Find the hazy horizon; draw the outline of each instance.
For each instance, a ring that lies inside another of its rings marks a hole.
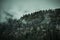
[[[0,11],[1,9],[0,13],[0,17],[3,19],[1,20],[5,19],[6,15],[4,12],[5,11],[11,14],[12,16],[13,14],[13,18],[19,19],[20,17],[26,14],[27,14],[37,11],[42,10],[51,9],[60,8],[60,1],[58,0],[0,0]]]

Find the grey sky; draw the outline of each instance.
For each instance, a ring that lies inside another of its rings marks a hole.
[[[60,0],[0,0],[0,8],[1,12],[0,10],[0,15],[6,15],[4,13],[4,11],[6,11],[13,15],[13,18],[17,18],[18,19],[22,16],[26,14],[30,13],[41,10],[50,9],[60,8]],[[5,16],[2,17],[4,18]]]

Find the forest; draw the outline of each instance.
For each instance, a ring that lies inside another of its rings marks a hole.
[[[42,10],[29,14],[24,15],[24,16],[17,20],[17,19],[8,18],[6,22],[0,22],[0,40],[60,40],[60,8],[58,8],[56,9]]]

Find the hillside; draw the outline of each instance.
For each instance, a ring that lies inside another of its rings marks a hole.
[[[18,20],[16,19],[11,19],[11,18],[6,21],[8,22],[0,23],[0,40],[60,40],[60,8],[56,9],[51,10],[53,9],[46,10],[42,10],[29,14],[25,15],[19,19]]]

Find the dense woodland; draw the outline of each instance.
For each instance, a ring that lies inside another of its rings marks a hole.
[[[58,8],[56,9],[42,10],[29,14],[24,15],[24,16],[17,20],[17,19],[8,18],[6,22],[0,23],[0,40],[60,40],[60,8]]]

